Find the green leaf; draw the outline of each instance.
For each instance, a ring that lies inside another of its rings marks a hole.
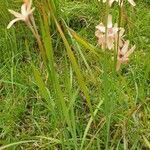
[[[79,36],[76,32],[69,28],[67,28],[68,30],[75,39],[75,40],[85,47],[86,48],[90,50],[90,52],[94,53],[96,56],[100,57],[96,50],[96,48],[92,45],[90,44],[85,40]]]
[[[147,138],[143,135],[143,138],[145,143],[148,148],[150,148],[150,143]]]
[[[85,96],[89,107],[92,115],[93,115],[93,112],[91,103],[88,89],[84,81],[84,79],[81,73],[81,71],[79,65],[78,65],[75,57],[73,52],[72,51],[70,46],[60,26],[58,22],[55,17],[54,15],[53,17],[55,22],[58,30],[60,34],[66,48],[67,53],[70,60],[72,64],[72,66],[76,74],[78,81],[79,84],[81,89]]]
[[[42,80],[40,72],[36,69],[34,65],[32,63],[32,67],[34,76],[36,83],[39,88],[40,93],[42,96],[47,102],[51,108],[50,108],[53,112],[54,108],[54,103],[51,98],[50,95],[50,94],[44,82],[43,83],[43,78]]]

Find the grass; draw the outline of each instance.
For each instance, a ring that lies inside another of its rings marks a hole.
[[[121,69],[118,73],[114,72],[114,65],[109,54],[104,55],[98,46],[94,35],[95,31],[95,27],[104,17],[104,9],[103,5],[95,0],[72,0],[49,1],[47,6],[46,1],[35,0],[36,12],[35,16],[38,29],[43,41],[43,46],[46,58],[45,63],[40,56],[40,49],[35,39],[30,31],[23,23],[17,23],[9,30],[6,29],[7,25],[11,19],[7,9],[11,8],[17,10],[21,5],[20,0],[10,1],[5,0],[0,5],[1,10],[0,15],[1,20],[0,27],[0,31],[1,35],[0,40],[0,61],[1,59],[0,80],[0,149],[30,149],[65,149],[75,149],[80,150],[85,149],[89,150],[102,149],[114,149],[123,150],[121,149],[141,150],[150,148],[150,124],[149,120],[150,108],[150,52],[149,54],[150,42],[149,35],[150,29],[149,25],[150,17],[149,9],[150,5],[148,0],[137,0],[137,5],[133,10],[127,2],[123,15],[123,25],[126,30],[126,36],[132,43],[136,45],[136,49],[131,58],[130,63],[123,65]],[[115,5],[112,11],[114,22],[117,20],[119,14]],[[46,17],[50,10],[50,18]]]

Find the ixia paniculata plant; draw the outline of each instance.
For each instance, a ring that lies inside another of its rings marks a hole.
[[[26,23],[26,24],[32,32],[36,39],[43,58],[44,62],[46,62],[45,54],[43,44],[42,46],[42,42],[39,34],[37,28],[34,18],[33,13],[35,9],[36,8],[32,8],[32,0],[23,0],[23,3],[21,7],[21,13],[16,12],[16,11],[8,9],[10,10],[7,10],[17,18],[14,19],[8,24],[7,29],[11,28],[13,24],[19,21],[22,21]]]
[[[16,18],[11,21],[8,25],[7,27],[8,29],[12,27],[13,24],[19,21],[23,21],[28,25],[30,26],[32,20],[33,20],[32,16],[33,12],[35,9],[36,8],[31,8],[32,4],[32,0],[24,0],[24,2],[22,6],[21,7],[21,12],[19,13],[13,10],[9,9],[8,11],[16,17]]]
[[[129,56],[132,54],[135,49],[135,45],[133,46],[129,49],[129,40],[125,41],[123,45],[121,46],[123,47],[119,47],[118,52],[117,59],[117,63],[116,70],[117,72],[120,68],[121,64],[126,63],[129,61]]]
[[[117,43],[118,37],[118,31],[119,33],[119,37],[120,41],[119,43],[121,47],[122,45],[122,41],[121,39],[123,38],[124,30],[123,28],[119,28],[117,23],[116,22],[113,26],[112,19],[112,15],[109,14],[108,16],[107,25],[107,29],[102,22],[101,24],[100,22],[100,24],[96,26],[96,30],[95,35],[98,39],[98,43],[101,47],[103,49],[108,48],[110,50],[115,48],[115,43]]]
[[[108,24],[104,25],[103,22],[96,26],[96,30],[95,35],[97,37],[98,41],[98,45],[100,45],[102,49],[104,49],[115,50],[117,55],[116,71],[119,71],[121,64],[126,63],[129,61],[129,57],[133,52],[135,49],[135,44],[132,48],[132,46],[129,46],[129,40],[125,40],[124,37],[124,35],[125,29],[121,27],[118,27],[118,25],[116,22],[113,26],[112,19],[112,15],[108,14],[107,23]],[[123,5],[123,0],[107,0],[103,0],[104,4],[107,1],[110,7],[114,1],[116,1],[120,4]],[[133,0],[128,0],[134,7],[135,5],[135,4]],[[130,49],[128,48],[131,47]]]

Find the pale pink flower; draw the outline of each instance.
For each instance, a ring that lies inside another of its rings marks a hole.
[[[7,29],[9,29],[12,25],[18,21],[23,21],[27,23],[29,22],[30,17],[32,14],[35,8],[31,8],[32,4],[32,0],[24,0],[24,2],[22,6],[21,7],[21,13],[16,12],[12,10],[10,10],[8,11],[16,17],[15,19],[14,19],[8,24]]]
[[[120,35],[119,33],[120,38],[119,36],[119,42],[120,40],[119,44],[120,46],[121,40],[120,42],[121,37],[122,36],[123,36],[124,31],[123,27],[122,30],[121,27],[119,30],[117,23],[113,26],[112,21],[112,17],[110,14],[108,17],[107,26],[107,30],[106,27],[102,24],[104,23],[101,23],[97,26],[96,27],[97,31],[96,29],[95,35],[98,39],[98,44],[101,45],[102,49],[107,48],[110,50],[114,48],[115,44],[116,41],[117,43],[118,37],[118,32],[121,29]]]
[[[121,27],[119,29],[118,33],[115,35],[115,44],[116,44],[116,47],[115,47],[117,49],[117,46],[122,47],[123,46],[123,42],[124,42],[124,32],[125,32],[125,29]],[[118,37],[119,36],[119,37]],[[119,40],[119,41],[118,40]],[[118,42],[119,42],[119,43]]]
[[[129,57],[133,52],[135,49],[135,44],[130,50],[129,47],[129,40],[127,40],[127,42],[126,40],[124,44],[121,49],[120,47],[118,50],[117,63],[116,70],[118,71],[120,68],[121,64],[126,63],[129,61]]]

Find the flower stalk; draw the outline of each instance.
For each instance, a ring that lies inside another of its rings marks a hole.
[[[10,22],[7,27],[7,29],[10,29],[16,22],[21,21],[25,22],[25,23],[31,31],[35,37],[37,41],[42,57],[42,58],[44,62],[45,65],[46,63],[46,58],[44,48],[42,42],[42,41],[38,32],[36,24],[34,18],[33,13],[35,9],[36,8],[32,8],[32,0],[23,0],[23,3],[21,7],[21,12],[19,13],[13,10],[9,10],[11,9],[7,10],[16,17],[16,18],[11,21]]]
[[[126,39],[124,39],[124,28],[121,27],[122,21],[122,7],[124,3],[124,0],[107,0],[103,0],[104,4],[106,1],[106,10],[105,23],[105,27],[102,22],[97,26],[96,27],[95,37],[96,36],[98,40],[98,43],[101,47],[103,49],[108,50],[106,49],[113,50],[114,52],[114,58],[113,56],[114,62],[114,69],[115,71],[119,71],[121,64],[126,63],[126,61],[121,61],[120,57],[120,53],[122,53],[122,49],[126,43]],[[109,9],[115,1],[116,1],[120,4],[118,5],[119,9],[119,14],[118,25],[117,23],[113,25],[112,21],[112,17],[109,13]],[[127,0],[129,1],[131,5],[135,6],[135,4],[133,0]],[[126,50],[127,51],[131,51],[129,50],[128,49],[129,45]],[[133,48],[133,52],[134,50],[136,48]],[[129,60],[129,55],[127,57]],[[134,45],[133,47],[135,47]]]
[[[119,40],[120,42],[120,35],[119,37],[120,33],[120,30],[118,30],[118,38],[116,43],[116,47],[114,49],[114,70],[116,71],[120,70],[117,68],[118,59],[117,61],[119,48],[120,47],[119,44],[120,44]],[[123,0],[120,0],[119,2],[119,6],[118,7],[119,13],[118,26],[120,27],[122,23],[122,7],[119,7],[123,4]]]

